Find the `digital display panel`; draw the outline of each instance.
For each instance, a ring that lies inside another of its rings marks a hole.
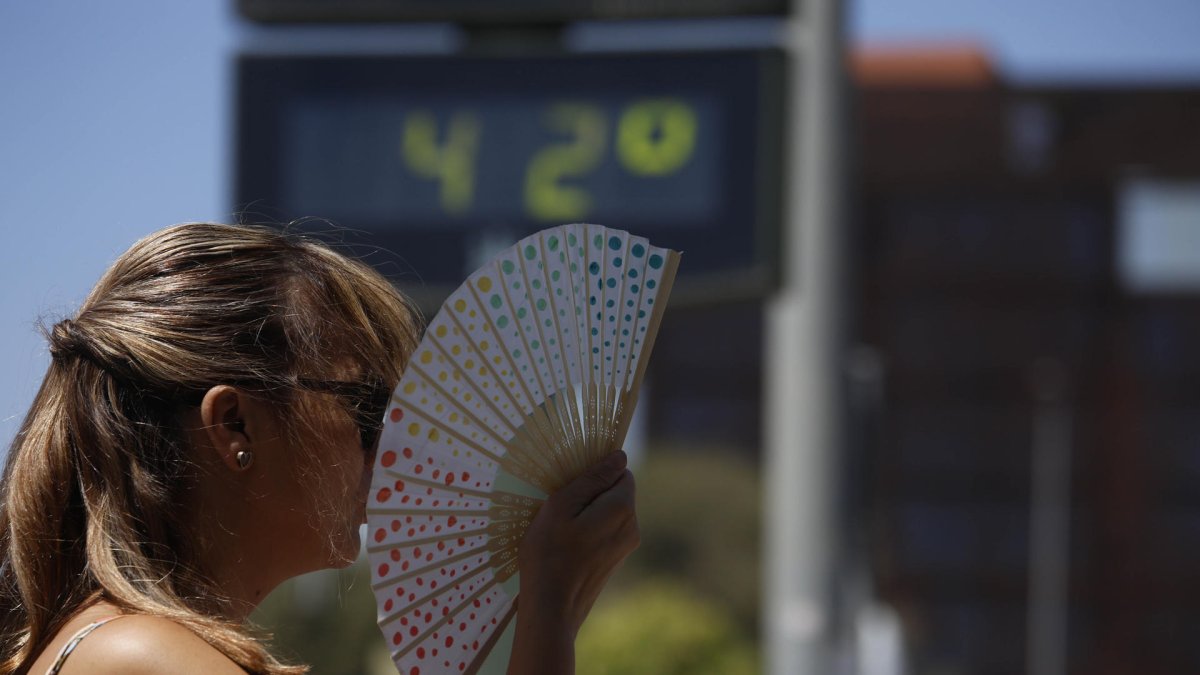
[[[700,131],[720,128],[720,104],[701,95],[666,97],[618,97],[558,98],[551,96],[481,103],[464,97],[427,97],[416,101],[384,96],[354,100],[302,99],[284,120],[280,185],[283,202],[300,213],[328,213],[355,222],[380,223],[402,213],[407,224],[427,227],[469,229],[486,220],[510,223],[532,221],[550,225],[589,219],[611,222],[648,218],[663,226],[684,226],[703,218],[721,202],[721,147]],[[350,169],[331,173],[330,166]],[[348,203],[346,194],[358,195]]]
[[[731,274],[761,284],[771,275],[771,238],[778,229],[781,56],[773,51],[706,54],[521,58],[429,57],[244,57],[240,65],[238,207],[282,221],[314,216],[364,233],[364,240],[392,255],[425,284],[456,284],[493,245],[505,245],[538,229],[570,222],[594,222],[631,231],[686,253],[681,278]]]

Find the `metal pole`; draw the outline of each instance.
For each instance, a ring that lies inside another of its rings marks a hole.
[[[764,618],[766,672],[777,675],[824,675],[830,671],[832,559],[835,548],[834,508],[835,465],[840,409],[838,399],[842,253],[840,245],[839,198],[842,191],[840,126],[842,50],[840,3],[836,0],[801,0],[788,26],[787,43],[791,58],[788,79],[788,174],[782,182],[785,193],[781,290],[766,305],[764,469],[765,473]]]
[[[1071,415],[1067,400],[1065,370],[1059,362],[1045,361],[1036,364],[1031,376],[1036,399],[1033,423],[1030,529],[1030,555],[1027,636],[1027,669],[1030,675],[1064,675],[1067,671],[1066,643],[1068,630],[1071,436]]]

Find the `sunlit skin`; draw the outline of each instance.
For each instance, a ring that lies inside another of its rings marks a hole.
[[[324,400],[300,431],[308,448],[295,448],[273,405],[224,385],[210,390],[199,409],[191,412],[187,421],[193,447],[197,448],[203,476],[187,509],[200,517],[196,526],[205,547],[207,568],[231,597],[231,618],[243,619],[274,588],[288,578],[328,567],[346,567],[359,555],[359,526],[363,521],[372,465],[361,447],[356,426],[331,394],[302,394]],[[237,452],[253,452],[253,462],[243,470],[238,464]]]
[[[317,455],[311,468],[301,459],[273,406],[239,389],[225,385],[210,388],[199,407],[187,411],[184,421],[197,470],[198,480],[182,506],[195,516],[203,566],[229,598],[225,617],[240,622],[280,583],[301,573],[352,564],[360,552],[359,525],[363,522],[374,457],[362,450],[357,427],[332,396],[316,394],[318,411],[299,432]],[[576,633],[606,581],[638,543],[633,480],[622,453],[616,453],[552,496],[535,518],[519,551],[522,569],[517,629],[509,675],[565,675],[574,672],[573,646]],[[84,640],[66,662],[61,675],[89,673],[161,673],[233,675],[244,671],[190,631],[162,617],[138,616],[106,624],[95,632],[104,638]],[[71,635],[93,621],[120,613],[103,601],[80,612],[62,628],[32,666],[30,673],[44,673]],[[254,453],[249,467],[238,466],[238,452]]]
[[[508,675],[558,675],[574,672],[574,641],[579,629],[603,587],[621,563],[640,542],[635,510],[635,485],[633,475],[626,467],[627,458],[622,451],[611,455],[550,497],[539,512],[528,531],[519,551],[521,578],[516,631]]]

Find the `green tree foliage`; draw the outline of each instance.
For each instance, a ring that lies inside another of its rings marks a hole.
[[[676,674],[735,675],[757,673],[755,641],[759,598],[759,486],[756,466],[727,451],[655,448],[635,471],[638,483],[638,514],[643,543],[610,584],[579,637],[578,675],[672,675]],[[364,559],[345,571],[316,573],[285,583],[265,600],[251,620],[274,634],[273,649],[286,659],[309,664],[318,675],[382,675],[396,672],[375,622],[375,604]],[[496,654],[484,672],[503,673],[506,654]]]
[[[726,612],[678,583],[658,581],[644,583],[597,606],[582,629],[576,644],[577,675],[752,675],[758,672],[755,646],[742,635]]]
[[[309,664],[314,675],[395,675],[395,670],[376,622],[375,600],[370,587],[370,575],[363,559],[346,570],[317,572],[286,582],[265,599],[250,618],[252,622],[272,634],[272,651],[291,662]]]
[[[757,466],[728,452],[666,449],[651,453],[635,472],[638,483],[638,517],[643,541],[622,572],[617,584],[636,583],[643,579],[670,578],[685,584],[730,613],[740,629],[750,635],[756,634],[759,608],[760,554],[759,556],[761,499]]]

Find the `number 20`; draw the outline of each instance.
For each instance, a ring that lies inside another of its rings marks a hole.
[[[590,210],[591,198],[581,187],[561,185],[560,180],[584,175],[602,162],[606,143],[606,125],[603,114],[598,107],[579,104],[562,104],[551,107],[546,122],[553,131],[571,135],[571,141],[543,148],[531,158],[526,174],[525,187],[526,208],[534,218],[545,221],[582,219]],[[625,169],[635,175],[649,177],[665,176],[679,170],[690,158],[694,150],[698,123],[693,109],[679,99],[657,98],[638,101],[627,107],[618,120],[616,134],[616,155]]]

